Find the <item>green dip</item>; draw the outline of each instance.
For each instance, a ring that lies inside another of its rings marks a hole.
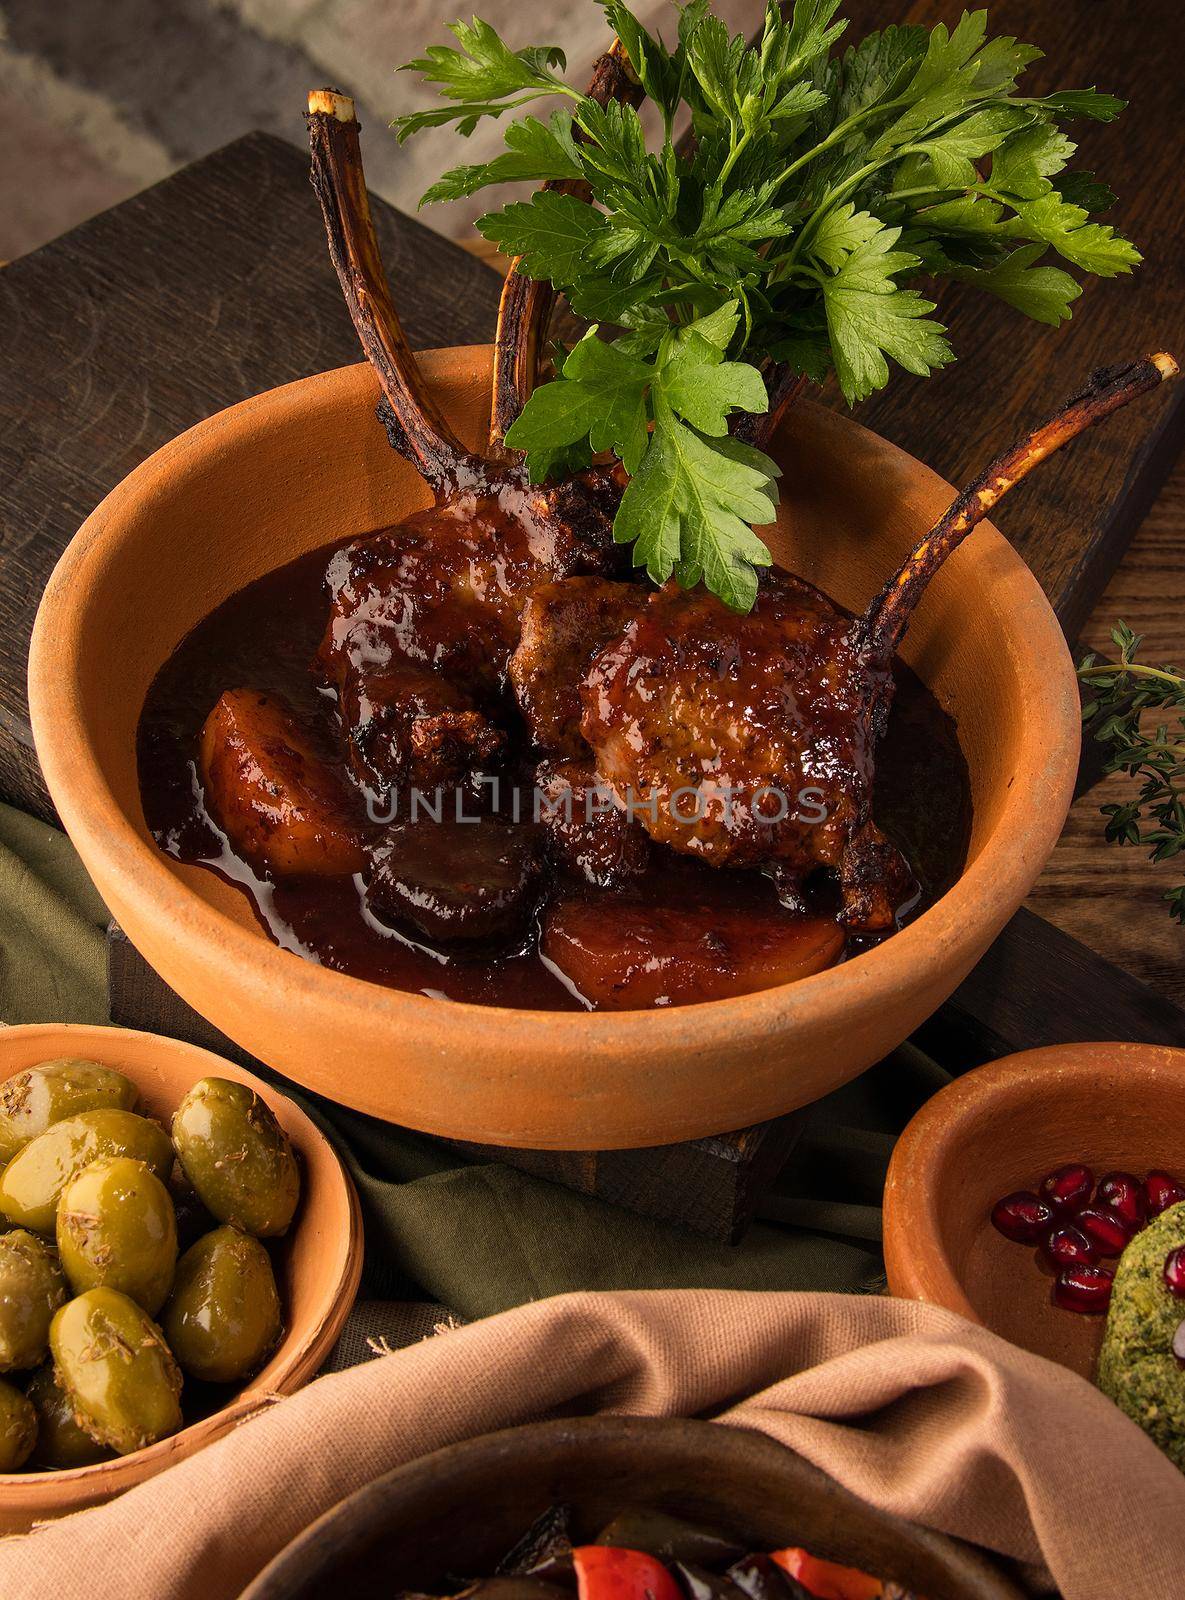
[[[1118,1265],[1097,1372],[1097,1386],[1137,1423],[1180,1469],[1185,1470],[1185,1369],[1172,1352],[1173,1337],[1185,1317],[1185,1302],[1169,1292],[1162,1277],[1165,1259],[1174,1248],[1185,1244],[1185,1205],[1185,1201],[1169,1208],[1132,1239],[1124,1251]]]

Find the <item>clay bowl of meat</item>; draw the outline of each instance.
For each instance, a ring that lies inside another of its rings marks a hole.
[[[451,1446],[379,1478],[334,1507],[280,1554],[247,1590],[243,1600],[307,1600],[344,1593],[366,1600],[399,1591],[441,1596],[464,1592],[483,1600],[622,1600],[623,1595],[671,1600],[914,1600],[1019,1600],[1019,1592],[977,1550],[872,1508],[796,1454],[762,1435],[695,1420],[599,1417],[541,1423],[492,1434]]]
[[[402,335],[372,233],[349,102],[314,96],[313,165],[333,258],[368,361],[253,398],[197,426],[142,464],[89,518],[50,579],[31,644],[30,697],[38,753],[58,811],[117,921],[164,980],[244,1049],[311,1088],[377,1116],[439,1135],[512,1146],[586,1149],[657,1145],[744,1126],[807,1104],[884,1056],[951,993],[1024,898],[1064,824],[1080,740],[1074,672],[1059,626],[1036,580],[983,515],[1033,464],[1171,373],[1165,357],[1106,372],[957,496],[929,469],[851,422],[808,402],[771,407],[760,441],[784,468],[782,510],[764,534],[776,562],[745,616],[700,589],[653,588],[611,538],[621,475],[606,464],[536,489],[502,435],[532,385],[545,295],[517,272],[507,280],[496,346],[411,354]]]
[[[248,401],[194,428],[143,464],[90,517],[54,572],[39,614],[31,652],[30,693],[38,756],[59,814],[116,920],[166,983],[243,1048],[309,1088],[374,1115],[439,1135],[532,1148],[627,1147],[682,1140],[763,1120],[815,1100],[889,1052],[952,992],[1023,899],[1056,841],[1068,807],[1079,739],[1074,674],[1058,624],[1033,576],[998,532],[983,525],[940,574],[919,609],[901,655],[924,686],[926,740],[908,740],[902,821],[924,832],[928,814],[946,808],[942,893],[892,936],[802,978],[759,973],[750,993],[677,1005],[585,1010],[535,955],[481,962],[438,960],[428,939],[376,937],[383,982],[335,969],[334,923],[321,927],[317,906],[275,904],[308,882],[356,904],[353,873],[293,880],[248,872],[228,849],[220,873],[185,857],[200,733],[224,689],[248,670],[233,657],[262,639],[252,689],[276,693],[275,668],[289,691],[318,645],[326,608],[320,582],[334,546],[421,509],[430,498],[373,421],[378,386],[366,365],[323,374]],[[803,402],[792,410],[772,447],[786,471],[785,518],[766,534],[779,561],[857,611],[949,501],[949,489],[925,467],[848,420]],[[461,438],[478,441],[487,425],[492,352],[484,348],[425,353],[419,363],[437,403]],[[169,705],[191,749],[170,748],[169,716],[162,719],[162,753],[143,790],[137,738],[149,693],[177,659],[186,671]],[[593,932],[617,947],[638,902],[608,890],[602,915],[591,892]],[[742,942],[777,896],[752,904],[767,880],[746,876],[728,932]],[[146,801],[175,854],[163,852],[146,817]],[[679,937],[679,899],[658,935]],[[293,617],[302,624],[292,652],[282,642]],[[189,673],[184,648],[197,637],[201,646]],[[185,724],[186,681],[199,701]],[[218,864],[219,840],[196,847]]]
[[[1001,1059],[958,1078],[926,1104],[901,1135],[890,1166],[885,1195],[884,1242],[891,1293],[944,1306],[1033,1352],[1090,1377],[1100,1345],[1112,1274],[1126,1242],[1163,1210],[1185,1198],[1185,1050],[1130,1043],[1088,1043],[1046,1047]]]

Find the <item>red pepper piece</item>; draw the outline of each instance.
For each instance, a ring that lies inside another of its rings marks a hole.
[[[882,1581],[861,1571],[818,1558],[801,1548],[790,1548],[770,1553],[770,1559],[779,1566],[819,1600],[882,1600],[885,1591]]]
[[[573,1552],[579,1600],[684,1600],[674,1578],[660,1561],[645,1553],[616,1547],[592,1545],[576,1547]]]

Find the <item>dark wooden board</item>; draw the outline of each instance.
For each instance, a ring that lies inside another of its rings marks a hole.
[[[960,1072],[1013,1052],[1058,1043],[1123,1040],[1185,1048],[1185,1011],[1031,911],[1022,909],[1015,915],[988,952],[947,1003],[914,1036],[914,1042],[951,1071]]]
[[[1049,330],[962,288],[942,292],[939,313],[950,328],[958,362],[927,381],[897,373],[889,387],[857,409],[858,420],[910,451],[956,484],[967,480],[1028,424],[1078,388],[1092,369],[1165,347],[1185,359],[1185,182],[1185,121],[1180,114],[1181,63],[1185,58],[1185,7],[1177,0],[1143,0],[1139,7],[1088,0],[991,0],[990,32],[1015,36],[1046,51],[1024,76],[1033,93],[1096,85],[1130,101],[1114,124],[1073,123],[1068,130],[1079,144],[1081,164],[1107,180],[1120,199],[1106,218],[1139,244],[1146,261],[1131,277],[1088,281],[1069,322]],[[1018,487],[995,519],[1039,576],[1069,636],[1075,639],[1185,442],[1184,381],[1112,421]],[[964,8],[961,0],[923,0],[887,7],[884,0],[844,0],[852,39],[893,20],[955,24]]]
[[[32,753],[25,693],[27,643],[40,594],[58,556],[88,513],[132,468],[176,434],[224,407],[271,387],[362,358],[326,250],[320,214],[308,180],[308,157],[275,137],[254,133],[0,270],[0,343],[4,376],[0,388],[0,796],[50,819],[53,813]],[[412,342],[419,348],[491,339],[500,286],[493,271],[422,225],[381,204],[375,207],[380,240]]]

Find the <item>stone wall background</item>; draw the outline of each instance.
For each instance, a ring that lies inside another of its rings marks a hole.
[[[443,23],[471,9],[459,0],[0,0],[0,260],[12,259],[254,127],[304,145],[302,113],[308,88],[328,83],[354,95],[358,103],[371,187],[408,211],[442,168],[492,152],[501,141],[497,125],[489,124],[463,145],[450,130],[432,130],[400,148],[386,126],[394,114],[429,101],[412,76],[395,75],[394,67],[448,36]],[[602,12],[594,0],[477,0],[477,9],[513,44],[557,42],[565,49],[574,79],[582,79],[608,38]],[[472,219],[490,204],[488,198],[430,210],[424,220],[453,237],[470,237]],[[737,28],[756,23],[759,0],[718,0],[716,9]],[[671,26],[667,0],[644,0],[636,9],[649,23]]]

